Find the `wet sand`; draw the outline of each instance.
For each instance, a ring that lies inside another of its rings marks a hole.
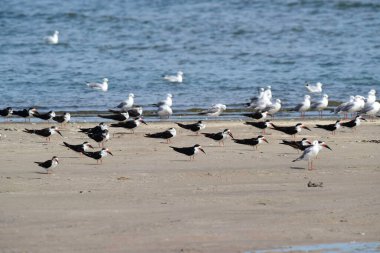
[[[159,140],[144,138],[144,134],[162,130],[176,125],[170,122],[150,124],[137,129],[135,135],[120,129],[111,129],[111,133],[120,132],[129,134],[117,134],[106,144],[115,156],[105,157],[103,165],[97,165],[95,160],[84,158],[62,146],[62,140],[75,145],[90,139],[76,131],[79,126],[94,126],[89,123],[71,124],[63,132],[64,138],[53,136],[51,143],[45,143],[43,138],[21,132],[23,128],[42,128],[49,124],[31,124],[0,123],[0,158],[0,252],[96,252],[243,252],[284,246],[357,241],[377,241],[380,237],[380,168],[379,143],[362,141],[380,140],[380,123],[366,122],[355,132],[343,128],[334,136],[322,130],[303,131],[297,138],[307,137],[326,141],[333,151],[323,150],[315,164],[317,170],[307,171],[307,162],[291,162],[300,155],[294,149],[278,144],[281,139],[292,139],[280,133],[269,129],[267,136],[269,144],[263,143],[257,151],[248,146],[235,144],[229,138],[223,147],[209,139],[177,128],[178,134],[171,146],[190,146],[197,143],[203,146],[207,154],[200,154],[191,162],[183,155],[173,152],[168,145]],[[261,133],[258,129],[243,125],[242,121],[206,122],[207,128],[201,132],[213,132],[230,128],[235,138],[255,137]],[[61,159],[59,165],[50,176],[32,162],[49,160],[55,154]],[[307,187],[308,181],[323,182],[323,187]],[[277,121],[281,125],[297,123],[295,121]],[[313,126],[318,120],[308,120],[305,125]]]

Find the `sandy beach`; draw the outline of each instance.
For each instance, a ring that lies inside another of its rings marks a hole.
[[[38,129],[51,125],[45,124],[1,123],[0,155],[0,252],[206,252],[244,252],[285,246],[357,241],[364,242],[378,241],[380,237],[380,168],[379,143],[369,141],[380,140],[380,123],[366,122],[355,132],[348,129],[340,129],[334,136],[325,131],[313,128],[311,132],[305,130],[297,137],[324,140],[334,151],[322,150],[316,164],[316,170],[307,171],[307,162],[291,162],[300,155],[295,149],[279,144],[281,139],[293,139],[271,129],[266,136],[269,142],[261,145],[257,151],[248,146],[237,144],[228,139],[222,148],[214,141],[177,128],[178,134],[170,146],[191,146],[198,143],[203,146],[207,154],[198,154],[192,162],[185,156],[172,151],[163,141],[143,137],[145,133],[151,133],[175,126],[172,122],[149,123],[139,128],[131,135],[128,130],[110,129],[111,133],[123,132],[128,134],[117,134],[106,144],[114,155],[106,157],[102,165],[97,165],[95,160],[84,157],[62,146],[62,140],[75,145],[90,140],[83,134],[78,133],[78,127],[91,127],[97,123],[70,123],[62,133],[64,137],[54,136],[49,144],[43,138],[21,132],[25,127]],[[255,137],[261,133],[258,129],[243,125],[243,121],[210,121],[202,132],[214,132],[230,128],[235,138]],[[54,154],[60,158],[60,165],[50,175],[32,162],[49,160]],[[307,187],[308,181],[323,182],[323,187]],[[305,120],[305,125],[313,127],[319,120]],[[298,122],[278,120],[279,125],[291,125]]]

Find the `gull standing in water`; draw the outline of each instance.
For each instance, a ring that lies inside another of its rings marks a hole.
[[[216,117],[220,116],[221,113],[226,110],[226,105],[222,104],[215,104],[207,110],[203,111],[198,114],[202,115],[206,115],[212,117]]]
[[[322,98],[322,99],[317,102],[311,104],[311,109],[317,110],[319,113],[320,118],[322,118],[322,114],[324,109],[327,108],[328,104],[328,95],[326,94],[324,94]]]
[[[108,80],[109,79],[105,78],[103,79],[103,83],[87,83],[87,86],[95,90],[100,90],[106,92],[108,89]]]
[[[301,113],[301,117],[302,119],[305,115],[305,112],[310,109],[311,105],[310,97],[309,95],[305,95],[304,97],[304,101],[296,106],[294,109],[294,110],[299,112]]]
[[[165,75],[164,74],[163,79],[169,82],[176,83],[182,83],[183,81],[183,74],[185,74],[181,71],[179,71],[178,70],[177,75]]]
[[[318,81],[315,85],[311,85],[311,84],[307,82],[305,85],[306,89],[311,93],[320,93],[322,92],[322,88],[323,84],[319,82]]]
[[[44,39],[46,43],[51,44],[57,44],[59,43],[59,39],[58,34],[59,36],[59,31],[55,31],[53,35],[49,36],[45,36]]]

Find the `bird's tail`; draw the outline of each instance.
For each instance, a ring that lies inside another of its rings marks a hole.
[[[34,130],[24,128],[26,129],[22,131],[28,133],[33,133],[36,131]]]
[[[300,161],[302,159],[298,158],[292,161],[293,162]]]
[[[110,127],[121,127],[123,126],[119,123],[114,123],[110,124]]]

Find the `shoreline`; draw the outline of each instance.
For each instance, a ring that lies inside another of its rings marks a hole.
[[[187,146],[200,143],[207,153],[195,156],[195,161],[189,162],[187,157],[176,153],[159,140],[144,138],[144,134],[163,130],[174,126],[174,122],[153,122],[138,128],[135,134],[129,134],[128,130],[111,129],[111,134],[120,131],[106,145],[115,155],[105,157],[103,165],[96,165],[95,160],[84,158],[60,145],[63,140],[74,144],[89,140],[86,136],[77,132],[79,126],[88,127],[96,123],[70,123],[62,133],[64,137],[54,136],[49,144],[42,138],[21,132],[23,128],[32,126],[38,128],[51,125],[47,123],[0,123],[0,133],[5,133],[6,137],[0,139],[1,156],[0,197],[1,204],[0,244],[5,252],[14,251],[51,252],[52,247],[58,252],[200,252],[248,252],[256,250],[273,249],[286,246],[358,241],[363,242],[376,242],[380,236],[380,202],[379,197],[380,168],[377,148],[379,144],[367,141],[379,139],[380,122],[363,122],[356,132],[346,129],[340,129],[335,136],[322,130],[302,131],[298,138],[323,139],[334,151],[323,150],[316,162],[316,170],[307,171],[307,162],[292,163],[300,154],[288,147],[278,144],[281,139],[293,139],[270,129],[267,136],[269,143],[261,144],[257,152],[250,147],[233,143],[229,138],[223,147],[208,139],[177,128],[178,136],[172,140],[171,146]],[[244,125],[242,120],[226,121],[206,121],[207,127],[201,132],[215,132],[225,128],[230,128],[235,138],[249,138],[261,134],[258,129]],[[50,176],[32,162],[49,159],[54,155],[60,156],[60,164]],[[316,123],[330,121],[332,119],[275,120],[278,124],[291,125],[300,121],[311,127]],[[308,181],[323,182],[323,187],[307,187]],[[3,131],[11,127],[14,131]]]

